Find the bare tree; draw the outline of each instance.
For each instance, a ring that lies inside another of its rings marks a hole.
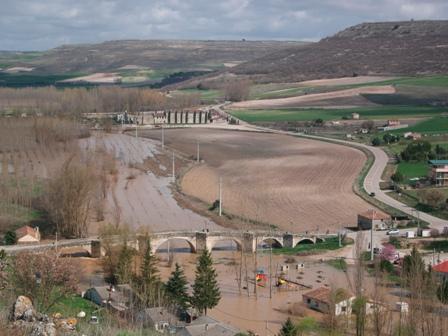
[[[225,95],[226,100],[235,101],[235,102],[240,101],[246,100],[249,96],[251,83],[247,80],[242,79],[240,80],[229,80],[229,81],[225,83],[224,87]]]
[[[14,285],[13,288],[17,295],[25,295],[31,298],[34,304],[38,310],[45,312],[69,294],[74,293],[77,287],[78,279],[77,274],[79,274],[78,267],[70,258],[63,258],[53,251],[48,251],[44,253],[36,254],[27,252],[21,253],[12,259],[11,272],[11,281]]]
[[[66,237],[84,237],[87,233],[87,225],[93,199],[98,184],[94,174],[88,165],[83,165],[76,160],[76,156],[72,156],[65,162],[57,175],[49,183],[46,206],[51,218],[56,225],[57,232]]]

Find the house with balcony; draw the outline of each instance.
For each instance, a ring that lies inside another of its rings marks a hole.
[[[430,174],[432,183],[439,187],[447,187],[448,185],[448,160],[431,160],[430,159],[429,164],[431,166],[431,170]]]

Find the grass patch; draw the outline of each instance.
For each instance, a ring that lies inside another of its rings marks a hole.
[[[392,131],[391,133],[398,133],[402,134],[402,133],[411,131],[412,132],[427,133],[431,134],[432,133],[448,133],[448,117],[438,116],[418,123],[411,127],[405,129]]]
[[[374,107],[355,108],[343,109],[333,109],[301,108],[270,109],[249,110],[232,110],[228,111],[234,116],[247,122],[266,122],[311,121],[321,117],[324,121],[335,120],[340,120],[351,115],[352,112],[360,113],[362,119],[399,119],[409,117],[428,117],[435,116],[445,111],[447,108],[437,107],[396,106],[376,106]]]
[[[317,244],[307,243],[299,244],[292,248],[288,248],[286,247],[273,249],[273,253],[279,254],[294,255],[298,255],[316,251],[335,250],[340,249],[338,237],[329,237],[325,241],[316,243]],[[343,247],[347,245],[346,243],[343,243],[342,246]]]
[[[428,170],[429,168],[427,163],[425,162],[408,162],[402,161],[398,164],[397,171],[400,172],[407,179],[426,177],[428,174]]]
[[[90,301],[83,298],[77,295],[73,295],[63,299],[56,303],[50,310],[50,314],[56,313],[60,313],[64,317],[75,317],[80,311],[84,311],[86,314],[86,319],[90,318],[91,315],[95,315],[94,311],[97,311],[100,307]]]
[[[345,260],[341,258],[342,259],[335,259],[327,260],[326,263],[331,266],[337,269],[342,271],[346,271],[347,269],[347,264]]]

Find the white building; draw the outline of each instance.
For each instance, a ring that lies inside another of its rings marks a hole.
[[[17,239],[17,243],[30,243],[39,242],[41,238],[39,227],[33,228],[29,226],[23,226],[15,231]]]
[[[355,298],[355,297],[346,291],[342,289],[338,289],[333,293],[329,288],[323,287],[318,288],[303,294],[303,301],[307,306],[308,308],[319,311],[323,313],[328,313],[333,310],[336,316],[343,315],[347,315],[351,314],[352,310],[352,304]]]

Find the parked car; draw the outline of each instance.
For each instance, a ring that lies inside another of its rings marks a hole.
[[[371,197],[375,197],[375,193],[373,192],[371,192],[370,195]]]
[[[398,229],[392,229],[391,231],[390,229],[387,233],[387,235],[398,235],[400,234],[400,230]]]

